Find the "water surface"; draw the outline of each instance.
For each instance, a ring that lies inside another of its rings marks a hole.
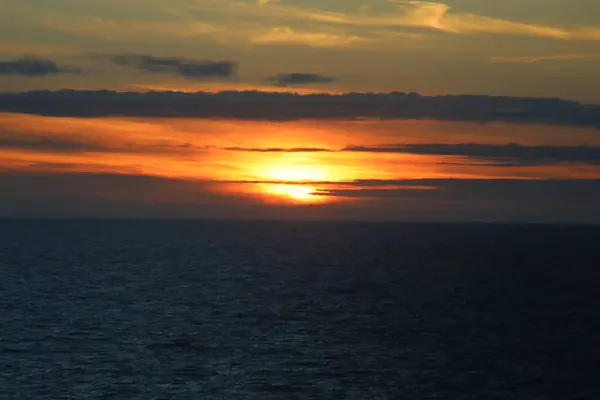
[[[7,399],[555,399],[600,399],[600,367],[599,258],[600,228],[567,226],[319,223],[312,222],[36,221],[0,220],[0,396]]]

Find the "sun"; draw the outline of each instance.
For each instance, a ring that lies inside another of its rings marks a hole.
[[[264,178],[275,181],[288,181],[292,182],[309,181],[321,181],[326,179],[327,173],[324,169],[318,166],[268,166],[261,174]]]
[[[327,201],[327,198],[318,194],[318,189],[313,186],[307,185],[279,184],[262,184],[262,191],[280,197],[286,198],[292,202],[309,204],[307,203],[319,203]]]
[[[322,166],[313,164],[309,165],[298,163],[284,163],[280,164],[272,164],[264,166],[258,171],[257,176],[264,182],[256,186],[261,193],[268,195],[274,200],[303,204],[314,204],[327,202],[328,198],[319,194],[318,183],[323,182],[328,180],[329,176],[328,170]]]

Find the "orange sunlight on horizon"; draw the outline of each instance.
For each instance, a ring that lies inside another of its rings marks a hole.
[[[597,179],[600,175],[599,165],[568,164],[521,166],[484,165],[483,161],[463,157],[415,154],[339,151],[349,146],[372,146],[399,143],[447,143],[449,132],[455,140],[473,143],[505,144],[512,134],[528,145],[543,145],[550,139],[558,144],[600,143],[595,129],[566,130],[558,127],[507,125],[491,123],[487,125],[425,121],[319,121],[315,120],[280,122],[264,121],[170,118],[97,118],[51,117],[20,114],[0,113],[1,139],[13,146],[3,150],[0,168],[18,171],[59,174],[76,173],[137,175],[208,184],[212,192],[225,196],[242,197],[264,203],[321,204],[366,199],[358,196],[329,195],[329,190],[343,182],[343,190],[353,190],[349,182],[362,180],[426,179],[431,178],[504,179]]]
[[[324,203],[332,200],[328,197],[317,194],[318,188],[310,183],[315,182],[321,182],[340,179],[333,174],[331,166],[313,159],[309,156],[304,159],[312,164],[306,164],[298,162],[298,155],[289,154],[284,156],[280,163],[273,163],[267,160],[263,164],[259,164],[256,174],[261,180],[277,182],[285,182],[281,184],[273,183],[258,184],[255,186],[259,191],[268,196],[274,196],[283,200],[301,204],[311,204]]]
[[[323,203],[331,200],[327,197],[316,194],[318,190],[314,186],[302,185],[276,184],[258,184],[259,188],[266,194],[285,198],[295,203],[308,204],[312,204]]]

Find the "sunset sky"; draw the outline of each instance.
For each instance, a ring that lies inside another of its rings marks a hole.
[[[231,1],[227,0],[2,0],[0,10],[0,217],[335,219],[394,221],[496,221],[600,223],[600,49],[600,1],[591,0],[448,0],[443,2],[336,0]]]

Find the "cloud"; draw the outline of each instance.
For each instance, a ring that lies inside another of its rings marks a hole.
[[[115,55],[108,58],[117,65],[124,66],[155,73],[163,73],[178,74],[187,78],[197,79],[218,78],[228,78],[233,77],[236,73],[237,67],[237,63],[230,61],[193,61],[182,58],[160,58],[148,55],[129,54],[127,55]]]
[[[54,74],[73,73],[80,73],[81,71],[70,68],[62,67],[52,60],[30,57],[24,57],[20,59],[11,61],[0,61],[0,75],[18,75],[32,77],[40,77]]]
[[[134,39],[139,40],[148,39],[156,42],[166,39],[186,39],[207,36],[222,35],[226,27],[214,23],[188,19],[182,20],[128,20],[81,16],[74,17],[52,12],[46,12],[40,19],[40,26],[62,32],[68,32],[77,36],[100,38],[106,40],[120,42]]]
[[[16,217],[33,218],[37,217],[159,219],[165,218],[172,219],[257,219],[262,220],[283,218],[287,219],[294,218],[302,219],[318,217],[328,217],[327,208],[322,209],[289,205],[266,204],[254,198],[215,191],[215,186],[219,182],[193,179],[179,179],[129,173],[96,173],[66,172],[67,165],[58,165],[55,172],[29,172],[0,170],[0,217]]]
[[[537,191],[541,189],[552,189],[558,192],[563,191],[572,197],[574,191],[568,189],[586,189],[600,197],[600,179],[470,179],[444,178],[442,179],[396,179],[386,180],[368,179],[340,182],[328,182],[328,184],[359,189],[368,188],[368,189],[377,188],[381,190],[396,190],[407,191],[426,192],[430,195],[434,193],[441,196],[450,191],[461,191],[465,193],[477,193],[483,190],[494,193],[509,192],[517,189],[521,191]],[[318,184],[311,181],[311,185]]]
[[[317,207],[281,206],[260,204],[249,198],[228,195],[214,191],[214,186],[226,182],[164,178],[144,175],[107,173],[31,172],[5,171],[0,176],[0,215],[6,217],[79,217],[120,218],[254,218],[262,219],[297,218],[384,220],[441,221],[490,221],[600,223],[600,180],[429,179],[397,180],[360,180],[344,182],[329,182],[330,186],[321,188],[320,195],[361,200],[356,202],[336,202]]]
[[[151,117],[235,118],[253,120],[346,119],[369,118],[411,120],[423,119],[448,121],[529,123],[600,128],[600,105],[590,105],[553,98],[528,98],[458,95],[436,96],[421,96],[415,93],[372,93],[318,94],[277,93],[254,91],[243,92],[229,91],[216,93],[204,92],[193,93],[175,92],[130,92],[65,90],[61,91],[38,91],[18,93],[0,93],[0,111],[56,116],[97,117],[113,115]],[[166,66],[160,63],[149,68],[170,68],[168,61]]]
[[[275,26],[261,19],[264,15],[257,14],[246,9],[241,15],[244,20],[234,24],[230,22],[190,20],[186,18],[182,20],[158,21],[127,21],[99,18],[87,18],[83,17],[75,19],[57,14],[51,14],[40,22],[44,27],[81,36],[93,37],[111,41],[136,40],[170,41],[174,39],[183,40],[192,39],[196,40],[204,38],[220,44],[227,44],[267,46],[300,46],[320,48],[340,48],[382,41],[381,38],[366,39],[354,34],[337,31],[331,33],[330,29],[310,30],[293,29],[286,26]],[[228,11],[220,10],[228,15],[239,10],[243,3],[237,3]],[[266,13],[272,7],[259,7],[261,13]],[[256,22],[248,19],[259,18]],[[214,8],[210,8],[209,12],[215,12]]]
[[[505,145],[461,143],[453,144],[425,143],[427,144],[398,144],[367,146],[350,146],[340,149],[312,148],[255,148],[233,147],[222,148],[222,150],[244,152],[284,153],[303,152],[351,152],[374,153],[388,153],[422,155],[459,157],[465,159],[452,163],[443,163],[457,165],[474,165],[470,161],[482,162],[477,166],[529,166],[574,163],[600,165],[600,147],[590,146],[525,146],[518,144],[509,144]]]
[[[507,57],[493,57],[489,59],[490,62],[495,63],[518,63],[531,64],[543,62],[560,61],[583,60],[589,60],[600,59],[600,54],[564,54],[562,55],[538,56]]]
[[[595,26],[570,28],[513,21],[465,12],[456,12],[449,5],[439,2],[395,0],[387,0],[388,9],[379,13],[371,12],[366,14],[364,9],[357,13],[338,12],[285,5],[274,5],[268,8],[260,8],[259,13],[253,15],[259,17],[309,21],[327,25],[340,25],[348,27],[376,28],[389,33],[395,32],[399,28],[416,28],[427,29],[455,34],[486,34],[532,36],[545,37],[561,40],[585,40],[596,41],[600,40],[600,27]],[[222,4],[235,4],[235,2],[226,2]],[[249,13],[245,9],[238,12]]]
[[[285,86],[304,85],[309,84],[330,83],[335,82],[334,78],[322,75],[310,73],[290,73],[288,74],[281,74],[274,77],[269,78],[268,80],[277,84],[281,86]]]
[[[373,27],[385,29],[404,27],[424,28],[457,34],[490,34],[532,36],[547,37],[560,40],[600,40],[600,27],[581,27],[572,29],[506,20],[469,13],[453,12],[451,7],[446,4],[438,2],[395,0],[387,0],[392,5],[392,9],[383,14],[357,15],[339,12],[331,12],[296,8],[295,13],[289,12],[299,18],[325,23],[361,27]]]
[[[0,130],[0,150],[30,150],[43,153],[112,153],[135,154],[150,154],[154,155],[173,154],[177,155],[207,150],[211,148],[210,146],[197,146],[185,141],[170,140],[166,141],[160,137],[155,140],[145,140],[141,143],[126,137],[101,138],[92,129],[84,134],[63,134],[62,129],[70,129],[78,130],[73,123],[67,123],[58,129],[48,129],[43,125],[30,125],[28,130],[17,126],[15,130],[11,130],[8,126]]]
[[[146,145],[137,145],[133,143],[127,144],[123,143],[117,144],[104,144],[66,138],[41,137],[19,138],[4,138],[0,137],[0,149],[33,150],[39,152],[62,153],[84,153],[88,152],[103,153],[126,153],[149,154],[182,153],[193,151],[205,150],[209,147],[198,147],[188,143],[177,145],[166,144]]]
[[[316,182],[242,181],[237,184],[280,184],[307,185],[318,188],[314,194],[336,198],[359,200],[348,209],[347,218],[358,215],[365,219],[380,218],[384,220],[445,221],[556,222],[600,223],[600,210],[597,206],[600,202],[600,179],[399,179],[363,179],[339,182],[332,181]],[[335,206],[328,211],[335,211]]]
[[[463,157],[469,160],[493,163],[488,165],[515,166],[544,165],[566,163],[600,164],[600,147],[586,146],[524,146],[517,144],[499,145],[477,144],[411,144],[406,145],[360,146],[353,146],[347,147],[341,151],[383,153],[396,153]]]
[[[414,195],[432,199],[450,200],[458,194],[461,199],[486,198],[492,198],[496,197],[517,202],[522,201],[529,194],[534,194],[540,198],[547,196],[555,196],[558,201],[562,198],[570,198],[574,201],[585,199],[586,204],[590,202],[592,198],[597,198],[600,202],[600,179],[471,179],[449,178],[429,178],[425,179],[361,179],[346,181],[320,181],[300,182],[278,181],[236,181],[240,184],[285,184],[319,186],[328,186],[320,189],[320,195],[327,196],[370,197],[384,197]]]
[[[79,16],[75,17],[48,11],[37,18],[43,27],[84,36],[90,36],[118,42],[125,40],[143,40],[162,41],[173,38],[188,39],[206,38],[222,44],[291,45],[318,47],[344,47],[360,45],[364,48],[373,49],[373,44],[386,44],[374,48],[398,48],[399,39],[406,42],[409,37],[414,42],[426,36],[418,36],[414,31],[459,35],[509,35],[543,37],[566,41],[600,41],[600,26],[565,27],[509,20],[459,11],[442,2],[412,1],[384,1],[369,10],[351,6],[352,11],[332,11],[326,9],[326,2],[321,2],[321,7],[317,8],[294,6],[290,2],[278,3],[272,1],[207,0],[199,2],[191,2],[178,9],[165,10],[162,3],[144,3],[144,14],[151,11],[164,18],[131,19]],[[310,30],[299,31],[293,28],[301,25],[309,26]],[[121,3],[112,5],[117,12],[121,10]],[[403,33],[411,36],[401,37]]]
[[[426,195],[430,194],[429,192],[437,189],[424,188],[402,187],[395,188],[376,188],[344,189],[325,189],[317,190],[314,194],[318,196],[325,196],[349,198],[376,198],[380,199],[385,198],[396,198],[401,197],[405,199],[409,197],[413,197],[420,194]]]
[[[295,30],[287,27],[274,27],[265,32],[258,33],[250,35],[248,41],[252,44],[262,45],[283,46],[291,45],[298,46],[303,46],[321,48],[333,48],[348,47],[352,45],[368,42],[368,40],[355,35],[337,34],[322,32],[308,32]]]
[[[217,210],[220,204],[227,204],[230,200],[211,191],[208,182],[167,178],[135,174],[62,172],[58,173],[38,172],[14,172],[0,174],[0,186],[4,188],[0,193],[0,215],[12,217],[16,216],[87,217],[105,217],[144,218],[209,216],[210,209]]]
[[[85,152],[90,151],[99,152],[107,152],[112,150],[112,148],[97,144],[88,143],[80,141],[62,138],[41,137],[31,138],[6,138],[0,137],[0,149],[25,149],[41,151],[58,152]]]

